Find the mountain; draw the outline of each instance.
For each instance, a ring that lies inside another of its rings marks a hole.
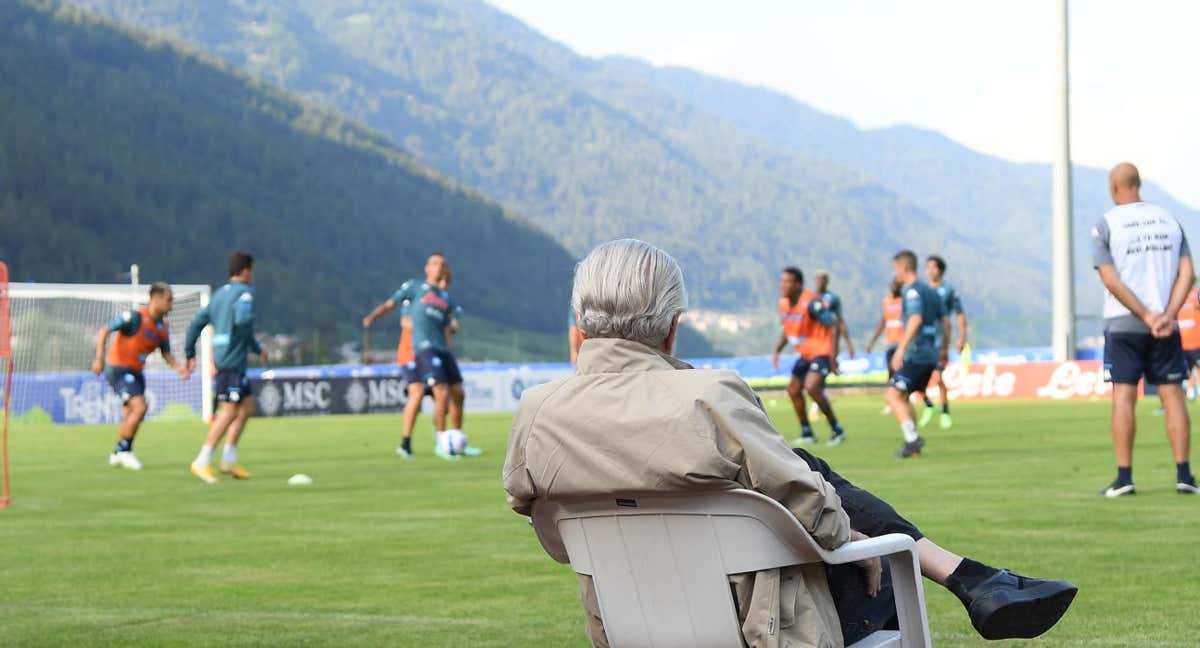
[[[257,256],[261,331],[300,332],[311,338],[357,340],[361,316],[420,270],[430,251],[445,251],[456,273],[455,294],[470,318],[461,339],[467,356],[489,356],[479,340],[520,338],[525,345],[508,351],[509,358],[565,356],[563,330],[574,258],[546,233],[413,160],[383,136],[164,39],[130,31],[59,2],[25,1],[0,4],[0,243],[14,281],[110,282],[131,260],[140,263],[143,278],[218,285],[224,282],[224,263],[231,250],[245,247]]]
[[[606,62],[582,58],[482,2],[414,0],[394,2],[295,0],[220,0],[204,4],[203,12],[184,0],[83,0],[81,4],[117,19],[176,36],[255,75],[351,115],[386,134],[422,160],[510,206],[553,234],[577,256],[598,242],[620,236],[637,236],[661,245],[680,258],[695,306],[768,311],[775,300],[778,268],[791,263],[833,270],[852,323],[860,332],[875,324],[877,299],[889,279],[891,254],[914,244],[921,252],[948,251],[975,259],[959,283],[971,281],[974,312],[990,316],[1048,310],[1048,287],[1024,264],[1001,255],[979,253],[981,244],[953,229],[928,226],[929,212],[865,175],[789,152]],[[1016,341],[1045,337],[1043,322],[1031,320],[1006,327],[1002,333]],[[1017,280],[1030,288],[1017,297],[998,278]]]
[[[975,151],[934,132],[909,126],[859,130],[850,121],[820,112],[778,92],[702,74],[685,68],[651,66],[634,59],[614,56],[604,61],[616,70],[667,91],[696,108],[714,114],[746,132],[795,153],[859,171],[915,203],[968,238],[980,239],[1046,273],[1050,271],[1049,215],[1051,211],[1051,166],[1038,163],[1015,163]],[[1076,292],[1081,312],[1099,312],[1101,290],[1090,263],[1090,230],[1111,204],[1107,187],[1107,170],[1077,165],[1073,166]],[[1148,181],[1142,189],[1146,199],[1163,205],[1182,221],[1194,241],[1200,233],[1200,213],[1177,201],[1158,185]]]
[[[779,268],[790,263],[832,269],[853,327],[861,336],[876,323],[878,298],[890,274],[890,256],[902,247],[944,255],[975,322],[977,344],[1043,344],[1049,336],[1049,172],[1044,165],[1015,164],[975,153],[937,134],[910,128],[863,131],[780,95],[678,70],[660,70],[629,59],[586,59],[478,0],[341,0],[213,0],[200,9],[185,0],[80,0],[81,4],[148,29],[169,33],[249,72],[367,123],[425,162],[513,208],[551,233],[577,255],[604,239],[634,235],[664,246],[681,260],[696,307],[771,310]],[[1087,264],[1087,230],[1103,208],[1103,183],[1095,184],[1095,169],[1078,172],[1076,249],[1080,301],[1085,312],[1099,292]]]

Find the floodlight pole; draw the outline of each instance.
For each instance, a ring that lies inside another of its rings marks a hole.
[[[1056,137],[1053,171],[1053,223],[1052,227],[1053,245],[1053,291],[1052,346],[1054,359],[1061,362],[1074,359],[1075,347],[1074,323],[1075,319],[1075,303],[1073,290],[1072,207],[1072,188],[1070,146],[1068,30],[1068,0],[1059,0],[1057,8],[1058,36],[1057,74],[1058,88],[1056,99]]]

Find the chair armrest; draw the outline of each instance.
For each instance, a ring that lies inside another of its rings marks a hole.
[[[915,553],[916,549],[915,541],[908,535],[894,533],[867,539],[849,542],[835,550],[821,552],[823,561],[829,564],[842,564],[855,562],[867,558],[886,556],[906,551]]]

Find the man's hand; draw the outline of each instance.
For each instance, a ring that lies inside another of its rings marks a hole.
[[[91,369],[94,374],[99,375],[102,373],[104,368],[102,360],[99,358],[95,358],[91,366]]]
[[[266,350],[262,350],[259,355],[260,363],[265,364],[268,362],[268,354]]]
[[[779,367],[780,353],[777,351],[773,353],[772,360],[772,365],[774,370],[778,371]]]
[[[189,374],[195,370],[196,362],[196,358],[188,358],[184,364],[184,368]]]
[[[176,371],[182,380],[186,381],[190,379],[191,372],[189,368],[190,361],[177,366]]]
[[[942,350],[939,354],[939,359],[940,363],[944,366],[948,365],[949,361],[949,355],[948,350]]]
[[[905,348],[903,347],[898,347],[893,355],[889,366],[892,371],[895,372],[899,371],[902,365]]]
[[[865,352],[868,354],[872,353],[874,342],[870,342],[867,346]]]
[[[958,353],[962,354],[966,346],[966,342],[965,338],[958,340],[957,349]]]
[[[362,326],[364,329],[368,329],[372,326],[373,321],[369,315],[362,319]]]
[[[877,557],[873,557],[858,561],[854,564],[864,571],[865,590],[868,596],[873,598],[877,596],[881,589],[882,579],[882,564],[881,559]],[[868,539],[869,537],[857,531],[851,530],[850,541],[856,541]]]
[[[1156,311],[1147,310],[1142,316],[1142,321],[1150,330],[1152,334],[1158,337],[1157,331],[1161,328],[1164,318],[1163,313]]]
[[[830,369],[832,374],[837,375],[840,373],[840,369],[837,357],[835,356],[831,356],[830,361]]]

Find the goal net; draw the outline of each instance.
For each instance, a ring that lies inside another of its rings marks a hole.
[[[146,305],[150,285],[130,284],[54,284],[14,283],[9,286],[12,359],[14,370],[9,407],[14,426],[42,423],[91,424],[117,423],[122,417],[122,402],[102,376],[91,372],[98,330],[123,312]],[[160,421],[208,419],[211,414],[211,387],[208,380],[210,347],[207,330],[197,346],[198,358],[197,369],[187,382],[167,366],[158,352],[151,355],[145,364],[147,421]],[[197,311],[208,303],[210,288],[205,285],[172,285],[175,305],[167,317],[172,353],[179,362],[184,360],[184,341],[188,324]]]

